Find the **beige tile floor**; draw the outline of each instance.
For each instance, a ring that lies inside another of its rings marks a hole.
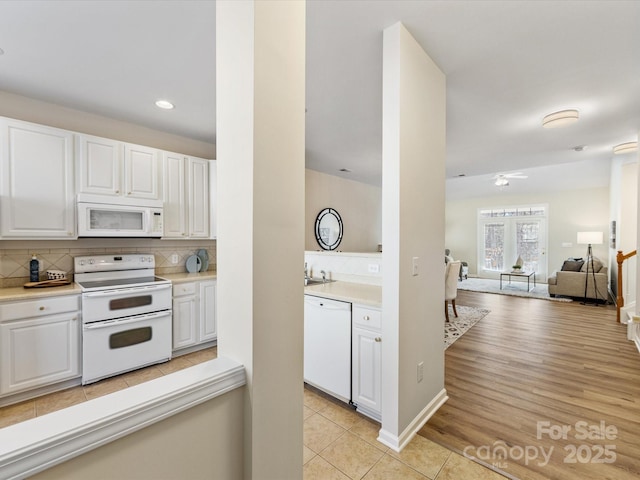
[[[304,423],[303,444],[304,480],[412,480],[464,480],[504,480],[503,476],[437,444],[418,435],[398,454],[377,441],[379,424],[359,414],[346,405],[331,399],[314,389],[304,388]]]
[[[376,480],[409,480],[413,479],[448,480],[472,479],[477,480],[500,480],[504,477],[417,434],[411,442],[401,453],[396,453],[377,441],[379,424],[359,414],[352,408],[312,388],[304,388],[303,480],[346,480],[353,479]],[[213,347],[175,358],[169,362],[148,367],[107,379],[85,386],[78,386],[0,409],[0,428],[17,423],[64,408],[150,380],[217,357],[217,348]]]

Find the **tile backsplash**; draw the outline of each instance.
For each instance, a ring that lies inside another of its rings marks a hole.
[[[382,253],[372,252],[361,253],[357,252],[310,251],[305,251],[305,260],[310,276],[317,278],[321,277],[321,269],[326,272],[327,278],[337,280],[375,285],[382,285]]]
[[[209,271],[216,271],[216,240],[205,240],[200,242],[190,241],[184,243],[176,242],[165,245],[160,240],[141,242],[137,240],[129,242],[124,241],[98,242],[94,247],[91,240],[84,240],[78,241],[79,245],[69,246],[72,242],[66,242],[58,247],[58,242],[22,242],[22,248],[3,248],[3,242],[0,242],[0,288],[19,287],[29,281],[29,263],[34,253],[40,262],[40,280],[47,280],[46,270],[60,270],[66,272],[68,278],[73,281],[74,257],[101,254],[142,253],[154,254],[156,265],[156,271],[157,275],[186,272],[186,259],[201,249],[206,249],[209,255]],[[171,263],[173,255],[177,255],[177,263]]]

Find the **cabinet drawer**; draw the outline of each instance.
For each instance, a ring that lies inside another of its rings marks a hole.
[[[36,317],[80,310],[80,295],[67,295],[69,296],[52,297],[26,301],[15,302],[0,304],[0,318],[2,322],[19,319]]]
[[[381,311],[369,308],[361,307],[354,304],[352,314],[353,324],[359,326],[371,329],[381,329]]]
[[[190,283],[181,283],[173,285],[173,296],[194,295],[196,294],[196,289],[197,285],[194,281]]]

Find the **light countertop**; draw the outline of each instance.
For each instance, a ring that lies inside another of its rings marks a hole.
[[[74,283],[62,286],[50,287],[28,288],[20,287],[0,288],[0,301],[27,300],[31,299],[55,296],[66,295],[81,294],[81,289]]]
[[[0,288],[0,301],[16,301],[34,299],[55,296],[81,294],[81,289],[74,282],[69,285],[50,287],[29,288],[19,287]],[[209,271],[201,273],[182,273],[158,275],[172,281],[172,283],[180,283],[193,281],[217,279],[217,275],[215,271]]]
[[[217,279],[217,271],[210,270],[205,272],[191,273],[186,272],[182,273],[162,274],[157,275],[161,277],[169,280],[173,283],[182,283],[194,281],[211,280]]]
[[[373,285],[340,281],[336,281],[323,284],[309,285],[305,287],[304,292],[306,295],[310,295],[364,305],[380,308],[382,305],[382,287],[377,285]]]

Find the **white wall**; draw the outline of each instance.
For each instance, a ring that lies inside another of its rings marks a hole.
[[[442,332],[444,327],[444,271],[442,257],[444,238],[446,78],[402,24],[398,23],[384,30],[383,35],[383,254],[385,272],[383,276],[382,377],[382,428],[379,439],[395,450],[401,449],[413,434],[446,399],[444,388],[444,353]],[[418,365],[422,361],[425,375],[420,383],[417,377]],[[413,275],[412,262],[417,257],[419,275]]]
[[[614,159],[612,164],[610,198],[611,202],[610,219],[616,221],[616,246],[610,250],[610,274],[612,290],[616,296],[621,293],[625,305],[629,305],[636,300],[636,280],[637,256],[633,256],[623,263],[623,272],[622,290],[618,292],[619,282],[617,268],[617,250],[621,250],[625,255],[636,249],[637,240],[638,190],[637,180],[638,176],[638,168],[637,159],[633,158],[624,158]]]
[[[333,208],[340,214],[344,225],[344,236],[337,250],[348,252],[377,252],[378,245],[381,241],[381,213],[382,189],[378,187],[307,169],[305,177],[305,250],[316,250],[320,249],[315,237],[315,221],[318,214],[324,208]]]
[[[548,230],[547,269],[549,274],[561,268],[563,261],[570,257],[584,257],[586,253],[586,246],[576,244],[577,231],[602,231],[604,235],[604,245],[593,245],[593,253],[607,265],[609,256],[609,187],[588,189],[575,189],[552,193],[522,195],[512,194],[499,195],[483,198],[473,198],[456,201],[452,199],[446,203],[446,214],[445,243],[454,258],[468,262],[470,275],[477,275],[477,213],[479,208],[536,204],[548,204]],[[563,243],[571,243],[572,247],[562,247]]]

